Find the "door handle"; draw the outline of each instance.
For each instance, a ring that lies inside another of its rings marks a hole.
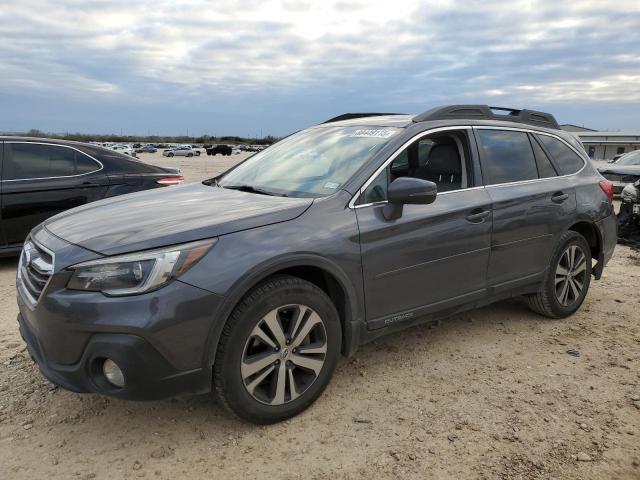
[[[490,212],[489,210],[483,210],[479,208],[472,210],[472,212],[466,217],[467,221],[471,222],[472,223],[481,223],[489,216]]]
[[[555,203],[561,203],[568,199],[569,195],[565,193],[561,192],[556,192],[551,198],[551,200]]]

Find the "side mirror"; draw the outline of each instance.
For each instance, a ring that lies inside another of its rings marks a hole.
[[[401,217],[404,204],[429,204],[435,201],[437,194],[437,185],[433,182],[421,179],[408,177],[400,177],[391,182],[388,188],[387,197],[388,203],[383,208],[383,216],[388,220],[393,220]]]

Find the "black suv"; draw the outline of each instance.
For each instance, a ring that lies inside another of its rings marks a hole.
[[[31,229],[46,219],[62,211],[97,200],[133,192],[182,183],[183,179],[179,169],[149,165],[129,156],[96,145],[52,139],[0,136],[1,191],[0,255],[14,255],[19,253],[25,238]]]
[[[211,156],[212,155],[214,156],[218,154],[229,156],[232,154],[232,147],[227,145],[216,145],[206,149],[206,153]]]
[[[615,247],[616,223],[612,206],[612,185],[597,173],[576,138],[561,130],[551,114],[526,110],[498,110],[476,105],[439,107],[418,115],[348,114],[299,132],[253,156],[217,178],[160,192],[152,191],[89,205],[56,216],[33,230],[21,256],[17,281],[20,331],[43,374],[56,384],[77,392],[96,392],[129,399],[161,398],[179,394],[215,391],[229,409],[251,422],[270,423],[295,415],[309,406],[327,386],[340,354],[352,356],[360,345],[389,332],[515,296],[522,296],[534,311],[551,318],[564,318],[577,310],[585,298],[592,277],[599,278]]]

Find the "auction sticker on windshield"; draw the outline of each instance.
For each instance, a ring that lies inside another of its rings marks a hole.
[[[393,130],[383,129],[358,129],[350,135],[350,137],[367,138],[389,138],[397,132]]]

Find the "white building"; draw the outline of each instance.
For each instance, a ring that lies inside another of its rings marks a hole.
[[[573,125],[561,125],[562,129],[576,134],[582,142],[586,151],[591,159],[596,160],[608,160],[612,159],[616,156],[635,150],[640,149],[640,133],[636,132],[601,132]]]

